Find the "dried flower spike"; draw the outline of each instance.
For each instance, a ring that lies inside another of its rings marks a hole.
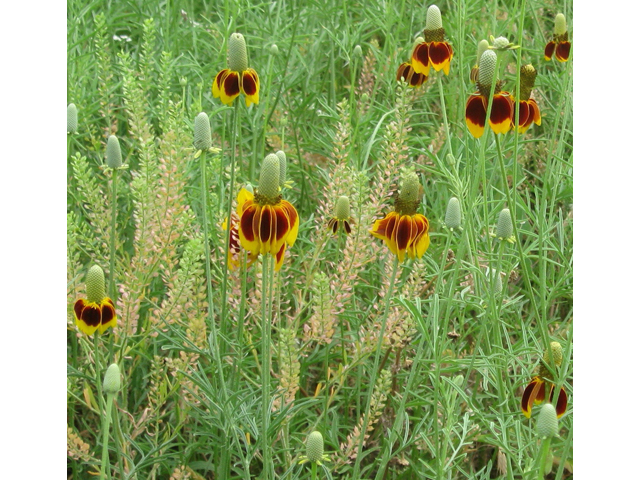
[[[245,40],[242,34],[238,33],[233,33],[229,40],[227,64],[228,68],[221,70],[214,79],[212,86],[212,93],[215,98],[221,98],[223,104],[230,105],[241,92],[245,95],[246,106],[249,107],[253,103],[258,104],[259,100],[259,90],[260,86],[258,74],[254,69],[248,67],[248,60]]]
[[[103,270],[99,266],[95,265],[89,269],[86,278],[86,285],[87,299],[78,299],[74,306],[74,315],[76,324],[81,331],[88,335],[92,335],[97,329],[101,334],[110,327],[115,327],[117,323],[115,308],[112,300],[106,296],[105,289],[105,279]]]

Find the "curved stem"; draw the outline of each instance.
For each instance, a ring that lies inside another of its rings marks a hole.
[[[106,470],[108,463],[108,447],[109,429],[111,421],[111,414],[112,406],[114,398],[114,394],[110,393],[107,396],[106,413],[103,419],[103,435],[102,454],[100,474],[100,478],[101,480],[105,478]]]

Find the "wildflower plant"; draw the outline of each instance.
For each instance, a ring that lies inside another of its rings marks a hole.
[[[560,62],[566,62],[569,58],[571,47],[571,43],[568,35],[566,19],[562,13],[558,13],[555,18],[553,39],[545,45],[544,56],[545,60],[549,61],[553,56],[555,51],[555,58]]]
[[[246,44],[243,34],[238,33],[234,33],[230,36],[228,47],[227,68],[220,71],[216,76],[212,85],[212,93],[214,98],[220,98],[224,104],[229,105],[242,93],[245,95],[246,106],[249,107],[252,103],[259,104],[259,99],[260,81],[257,73],[253,68],[249,68]]]
[[[113,302],[106,294],[104,273],[101,267],[94,265],[89,270],[86,276],[86,289],[87,299],[82,298],[77,300],[73,308],[76,324],[80,330],[87,335],[91,335],[97,330],[102,334],[110,327],[115,328],[117,324],[117,319],[115,307]]]

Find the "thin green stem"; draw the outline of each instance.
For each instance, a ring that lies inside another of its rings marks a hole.
[[[447,114],[442,82],[442,75],[438,74],[437,76],[441,106],[441,108],[443,119],[443,123],[445,130],[447,148],[449,154],[453,155],[453,151],[451,143],[451,137],[449,127]]]
[[[369,387],[367,397],[367,403],[364,414],[360,436],[358,443],[357,455],[352,476],[353,480],[359,479],[360,463],[362,459],[362,450],[369,420],[371,405],[371,401],[378,374],[383,341],[390,307],[391,300],[395,284],[399,262],[399,258],[394,257],[392,272],[389,281],[389,287],[385,299],[385,303],[380,332],[376,349],[373,367],[371,371],[371,376],[369,380]]]
[[[546,467],[547,459],[552,438],[548,437],[543,440],[540,451],[540,455],[538,471],[538,477],[537,475],[538,480],[544,480]]]
[[[112,212],[111,219],[110,252],[109,282],[108,286],[109,297],[116,303],[115,273],[116,239],[117,234],[116,229],[117,207],[117,191],[118,169],[114,168],[112,171],[112,195],[111,208]]]
[[[108,459],[108,449],[109,429],[111,421],[111,412],[114,399],[114,394],[112,393],[107,394],[106,413],[103,419],[103,435],[102,454],[100,474],[100,479],[103,480],[106,476],[107,471],[110,477],[110,466]],[[109,469],[107,470],[107,466],[109,466]]]
[[[264,254],[262,259],[263,263],[262,268],[262,360],[262,448],[264,479],[270,479],[272,471],[270,445],[268,437],[268,431],[270,420],[270,413],[269,409],[271,396],[270,385],[271,355],[271,292],[272,280],[274,273],[272,257],[268,254]]]

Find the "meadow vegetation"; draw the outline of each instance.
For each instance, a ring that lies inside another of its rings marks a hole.
[[[283,478],[571,479],[573,458],[573,234],[572,61],[544,60],[545,45],[553,38],[555,14],[564,13],[571,39],[572,3],[545,0],[440,1],[444,37],[453,50],[449,72],[432,68],[416,88],[396,79],[397,67],[410,60],[417,37],[423,36],[428,3],[409,1],[368,2],[297,0],[204,2],[68,0],[67,103],[76,105],[77,121],[68,125],[67,186],[67,430],[68,478],[169,479]],[[478,60],[478,42],[504,36],[511,45],[495,50],[498,65],[489,88],[498,94],[493,79],[503,80],[502,90],[518,98],[522,66],[532,64],[538,74],[531,94],[541,113],[540,124],[496,134],[488,124],[478,139],[468,128],[467,101],[478,89],[469,77]],[[247,105],[245,93],[226,105],[212,94],[213,79],[228,66],[227,50],[236,31],[245,37],[249,66],[259,75],[259,101]],[[257,206],[287,220],[285,238],[251,243],[246,210]],[[398,251],[398,238],[385,239],[388,215],[408,218],[414,250]],[[75,319],[95,297],[104,322],[96,328]],[[520,399],[534,388],[542,402],[523,415]],[[555,425],[555,408],[565,394],[569,402]],[[265,170],[280,165],[282,176],[269,183]],[[280,196],[295,209],[283,209]]]

